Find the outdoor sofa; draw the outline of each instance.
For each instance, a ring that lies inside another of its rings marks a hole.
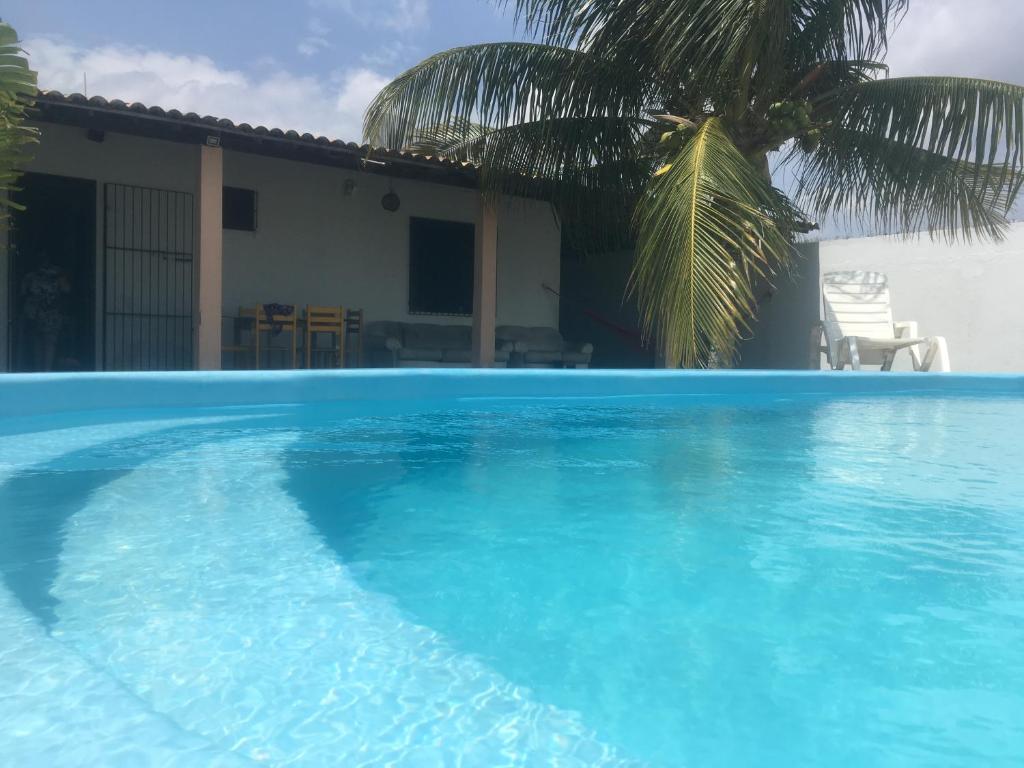
[[[364,339],[364,352],[368,365],[378,367],[415,367],[470,366],[472,359],[472,328],[468,325],[452,325],[390,321],[375,321],[367,324]],[[592,344],[573,344],[565,342],[557,329],[546,327],[500,326],[496,329],[495,365],[499,367],[561,367],[584,368],[589,366],[593,348]]]
[[[512,349],[512,365],[519,367],[540,367],[589,368],[593,351],[593,343],[574,343],[565,341],[557,329],[549,327],[533,327],[507,325],[496,327],[496,341],[503,348]]]

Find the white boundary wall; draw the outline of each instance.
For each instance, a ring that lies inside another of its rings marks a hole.
[[[895,320],[918,320],[921,335],[942,335],[947,338],[953,370],[964,372],[1024,372],[1024,223],[1015,223],[1002,243],[981,242],[948,244],[943,240],[933,241],[926,235],[910,240],[893,237],[879,237],[824,241],[819,244],[820,273],[842,270],[868,270],[884,272],[889,276]],[[910,367],[908,356],[901,353],[894,368],[905,370]]]

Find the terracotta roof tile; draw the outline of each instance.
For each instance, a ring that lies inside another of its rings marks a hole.
[[[194,112],[183,113],[176,109],[165,109],[159,106],[148,106],[139,102],[127,103],[119,99],[108,100],[100,96],[87,97],[79,93],[64,94],[58,91],[50,90],[40,92],[37,96],[37,102],[58,105],[62,104],[85,105],[108,112],[131,112],[183,123],[214,126],[219,129],[257,136],[269,136],[301,143],[330,146],[385,158],[389,157],[418,162],[430,166],[444,166],[472,171],[478,167],[471,163],[403,150],[385,149],[326,137],[277,128],[268,128],[262,125],[254,126],[248,123],[235,123],[229,119],[210,116],[201,116]]]

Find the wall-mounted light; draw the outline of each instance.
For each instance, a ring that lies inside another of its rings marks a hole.
[[[381,198],[381,204],[384,209],[389,212],[396,212],[400,206],[400,198],[392,189]]]
[[[351,178],[347,178],[343,181],[342,188],[342,192],[343,196],[347,197],[351,197],[354,193],[356,189],[356,181]]]
[[[206,145],[212,147],[219,147],[221,143],[221,139],[220,136],[214,135],[208,135],[205,140]]]

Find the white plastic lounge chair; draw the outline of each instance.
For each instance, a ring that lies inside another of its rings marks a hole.
[[[948,372],[950,368],[945,337],[918,337],[918,327],[915,321],[893,322],[887,278],[883,273],[858,271],[826,272],[822,285],[824,321],[812,331],[812,367],[819,367],[820,355],[824,350],[832,370],[842,370],[847,364],[857,371],[864,365],[880,365],[882,371],[890,371],[896,354],[900,349],[908,349],[915,371],[933,370]],[[825,346],[821,345],[822,332],[825,338]]]

